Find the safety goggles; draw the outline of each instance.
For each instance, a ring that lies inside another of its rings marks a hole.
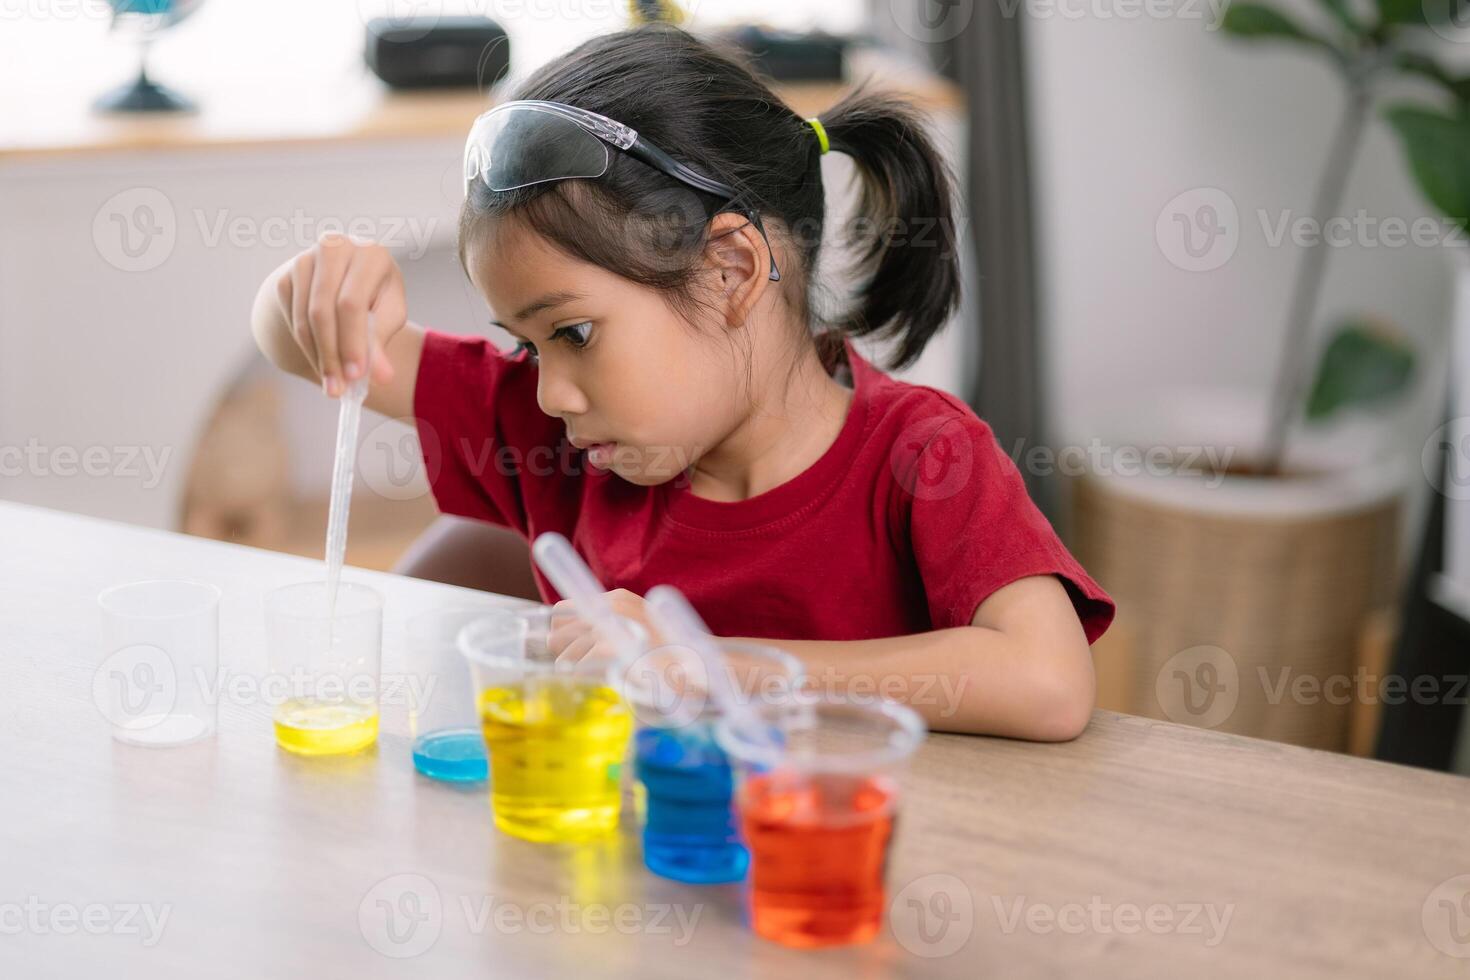
[[[479,116],[473,125],[465,147],[464,164],[466,187],[479,179],[494,192],[506,192],[543,183],[571,179],[597,179],[607,173],[611,162],[610,149],[617,149],[689,187],[727,200],[722,210],[745,215],[770,244],[758,212],[737,203],[740,195],[734,188],[683,165],[641,137],[634,129],[596,113],[552,101],[521,100],[504,103]],[[781,276],[772,254],[770,281],[780,281]]]

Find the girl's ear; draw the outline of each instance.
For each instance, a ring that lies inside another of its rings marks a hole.
[[[705,255],[710,282],[729,326],[742,326],[769,284],[770,252],[764,237],[746,215],[724,212],[711,219],[709,236]]]

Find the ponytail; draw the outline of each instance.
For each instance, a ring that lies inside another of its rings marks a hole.
[[[856,220],[867,227],[860,241],[858,304],[835,326],[844,334],[895,342],[888,366],[895,369],[911,365],[958,307],[960,295],[958,244],[953,209],[954,175],[924,128],[924,118],[910,103],[898,97],[859,88],[819,118],[833,150],[852,157],[861,181],[861,196]]]

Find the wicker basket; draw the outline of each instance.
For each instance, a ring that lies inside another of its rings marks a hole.
[[[1072,540],[1077,557],[1119,603],[1127,650],[1112,650],[1098,664],[1101,688],[1123,698],[1122,711],[1339,752],[1347,748],[1353,703],[1359,699],[1355,675],[1361,631],[1372,612],[1392,602],[1395,586],[1398,492],[1392,481],[1323,477],[1292,481],[1229,476],[1212,488],[1197,477],[1155,475],[1127,479],[1086,475],[1072,482]]]

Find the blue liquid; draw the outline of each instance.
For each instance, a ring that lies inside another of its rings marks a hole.
[[[658,875],[686,883],[707,884],[739,881],[745,876],[750,857],[741,842],[732,806],[733,775],[727,758],[714,742],[710,727],[702,722],[680,729],[640,728],[635,737],[636,772],[645,789],[646,821],[643,836],[645,866]]]
[[[452,782],[485,781],[488,776],[488,763],[482,735],[478,730],[464,729],[432,732],[417,739],[413,747],[413,759],[415,767],[419,772],[432,778]]]

